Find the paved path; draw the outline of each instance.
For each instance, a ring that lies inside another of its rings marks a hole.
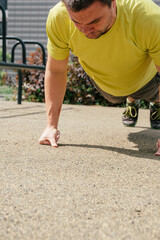
[[[121,120],[122,108],[111,108],[86,106],[64,105],[62,111],[59,127],[61,131],[61,137],[58,150],[48,146],[39,145],[37,141],[46,125],[45,105],[36,103],[25,103],[18,105],[14,102],[0,101],[0,240],[101,240],[160,240],[160,157],[153,156],[156,150],[155,143],[160,136],[160,132],[149,129],[149,110],[140,110],[139,120],[136,128],[126,128],[122,126]]]

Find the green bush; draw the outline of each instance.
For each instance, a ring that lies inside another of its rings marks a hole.
[[[23,99],[28,101],[37,102],[44,102],[44,71],[42,70],[24,70],[22,71],[23,77]],[[30,53],[30,55],[27,59],[27,63],[31,65],[35,64],[36,65],[42,65],[43,60],[42,59],[42,53],[41,49],[37,49],[36,52]],[[18,84],[18,76],[16,76],[16,81]]]

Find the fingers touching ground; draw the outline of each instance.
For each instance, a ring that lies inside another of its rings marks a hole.
[[[47,127],[42,134],[39,140],[39,143],[45,145],[51,145],[53,147],[58,147],[57,143],[60,137],[60,131],[52,127]]]

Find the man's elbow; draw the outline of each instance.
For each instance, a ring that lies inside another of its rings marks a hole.
[[[156,65],[156,67],[159,73],[160,73],[160,66]]]

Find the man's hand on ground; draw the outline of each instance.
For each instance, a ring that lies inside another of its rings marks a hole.
[[[51,126],[52,127],[46,127],[46,128],[42,134],[38,142],[41,144],[46,145],[51,145],[53,147],[58,147],[57,143],[60,137],[60,131]]]
[[[159,138],[156,144],[157,148],[157,152],[155,154],[156,156],[160,156],[160,140]]]

